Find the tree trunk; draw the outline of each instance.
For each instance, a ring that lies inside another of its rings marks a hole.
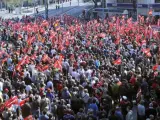
[[[7,0],[5,3],[5,8],[7,11]]]
[[[97,2],[95,0],[94,5],[94,7],[97,8],[98,6]]]
[[[95,8],[99,6],[98,5],[97,0],[92,0],[94,4],[94,6]]]

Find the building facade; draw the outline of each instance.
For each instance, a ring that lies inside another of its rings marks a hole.
[[[137,9],[137,14],[138,14],[142,15],[147,16],[149,11],[152,10],[153,15],[160,15],[160,0],[106,0],[106,3],[107,9],[112,10],[117,10],[117,12],[121,12],[125,10],[128,10],[130,14],[131,13],[134,12],[134,9]],[[137,2],[134,2],[135,1]]]

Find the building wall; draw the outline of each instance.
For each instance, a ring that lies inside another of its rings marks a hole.
[[[151,4],[155,3],[155,0],[137,0],[137,3],[141,4],[145,3],[149,4],[150,2]],[[117,3],[117,0],[106,0],[106,3]]]
[[[106,3],[117,3],[117,0],[106,0]]]
[[[160,11],[160,8],[160,7],[155,7],[156,3],[155,4],[155,0],[137,0],[137,4],[139,4],[137,8],[137,10],[138,14],[145,15],[147,16],[150,9],[154,10],[153,11],[153,13],[155,12],[154,11],[158,9]],[[126,9],[129,10],[133,9],[132,4],[133,3],[117,3],[117,0],[106,0],[106,4],[112,3],[112,5],[108,5],[108,9],[120,9],[118,8],[122,9]],[[159,13],[155,13],[156,14],[160,14],[160,13],[159,11]],[[158,4],[156,5],[160,5],[160,3]],[[124,6],[125,7],[122,6],[123,4]]]

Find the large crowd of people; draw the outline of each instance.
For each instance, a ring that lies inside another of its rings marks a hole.
[[[24,17],[21,19],[0,19],[0,37],[1,35],[0,53],[0,118],[4,120],[160,120],[160,66],[159,45],[160,35],[158,31],[152,29],[150,22],[142,16],[139,16],[138,21],[133,22],[132,18],[126,18],[122,16],[114,16],[104,19],[96,19],[85,22],[82,22],[72,16],[64,15],[65,16],[51,18],[47,20],[41,18],[35,19],[28,16]]]

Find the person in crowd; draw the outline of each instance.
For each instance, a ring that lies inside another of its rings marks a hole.
[[[160,66],[159,44],[160,34],[152,28],[152,23],[148,24],[147,20],[142,16],[137,16],[139,17],[138,21],[133,22],[132,18],[126,18],[123,16],[109,16],[105,19],[99,18],[87,21],[82,20],[69,15],[65,14],[62,16],[45,19],[41,17],[35,18],[31,16],[24,16],[20,19],[6,19],[0,18],[0,103],[0,119],[9,120],[36,120],[34,119],[43,120],[147,120],[160,120]]]

